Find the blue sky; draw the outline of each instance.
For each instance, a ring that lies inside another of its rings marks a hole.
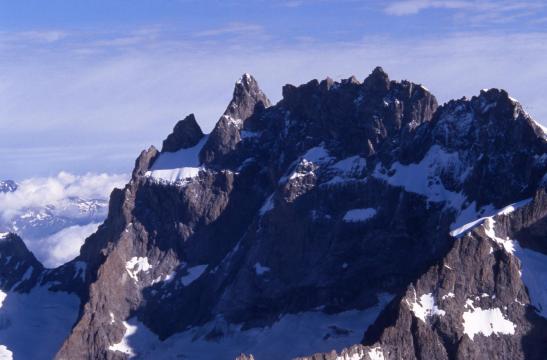
[[[480,88],[499,87],[507,89],[540,122],[547,123],[547,108],[543,96],[547,91],[547,2],[506,0],[419,0],[397,1],[321,0],[236,1],[150,0],[17,0],[0,0],[0,163],[0,178],[22,178],[56,175],[60,170],[74,173],[97,172],[129,172],[138,153],[151,144],[159,145],[178,119],[193,111],[205,131],[209,132],[229,101],[234,83],[242,73],[249,72],[255,75],[265,92],[275,101],[279,100],[282,85],[330,76],[337,79],[353,74],[362,79],[377,65],[383,66],[393,79],[408,79],[425,85],[442,101],[478,94]]]

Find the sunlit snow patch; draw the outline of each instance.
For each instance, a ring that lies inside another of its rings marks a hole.
[[[485,221],[487,219],[497,215],[509,215],[517,209],[529,204],[532,200],[531,197],[509,205],[501,209],[496,209],[489,207],[484,211],[485,215],[479,218],[475,208],[475,203],[473,203],[467,208],[462,211],[452,226],[451,236],[455,237],[459,237],[476,227],[482,225]]]
[[[426,318],[436,315],[441,316],[445,316],[445,311],[440,309],[436,306],[434,298],[431,293],[424,294],[418,299],[416,298],[416,294],[414,291],[414,299],[405,299],[405,301],[415,316],[420,319],[424,322],[426,322]]]
[[[113,344],[109,346],[109,350],[114,351],[118,351],[123,353],[129,355],[129,358],[133,357],[136,355],[132,348],[128,342],[128,338],[137,332],[137,326],[128,323],[123,320],[123,324],[126,330],[122,339],[117,343]]]
[[[153,164],[150,171],[146,171],[145,175],[154,179],[171,183],[183,182],[188,179],[196,177],[201,169],[199,158],[199,154],[207,140],[208,136],[204,136],[194,147],[179,150],[175,152],[162,152]]]
[[[486,218],[484,225],[485,232],[488,237],[500,245],[504,248],[507,253],[513,254],[515,249],[515,241],[508,239],[503,239],[498,237],[494,229],[495,221],[493,218]]]
[[[3,360],[12,360],[13,358],[13,354],[6,346],[2,345],[0,345],[0,359]]]
[[[382,350],[381,347],[375,347],[371,349],[370,349],[368,353],[368,354],[371,359],[372,360],[385,360],[384,355]]]
[[[286,183],[289,180],[295,179],[309,175],[315,175],[315,171],[322,165],[332,161],[332,157],[330,157],[328,151],[321,145],[308,149],[305,154],[300,157],[295,163],[294,170],[288,175],[283,176],[279,181],[280,184]]]
[[[141,272],[146,272],[153,267],[149,264],[148,259],[147,257],[133,257],[133,258],[126,262],[126,268],[127,272],[131,278],[132,278],[136,281],[138,281],[138,277],[136,276]]]
[[[516,325],[504,317],[503,314],[499,308],[483,309],[479,307],[475,308],[472,300],[467,300],[466,305],[470,310],[463,313],[463,318],[464,334],[467,334],[472,341],[475,335],[482,334],[485,336],[490,336],[493,334],[504,334],[511,335],[515,333]]]

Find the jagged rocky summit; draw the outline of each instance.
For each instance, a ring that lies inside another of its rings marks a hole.
[[[39,292],[80,300],[80,307],[69,306],[73,320],[70,331],[64,322],[58,327],[67,330],[57,348],[44,353],[43,358],[72,359],[292,359],[357,360],[400,359],[543,359],[547,351],[547,193],[547,143],[543,129],[504,90],[482,90],[478,96],[452,101],[441,106],[425,87],[406,81],[393,81],[378,67],[362,83],[354,77],[338,82],[329,79],[283,88],[283,99],[273,106],[252,76],[246,74],[236,83],[232,100],[211,133],[203,134],[193,114],[178,123],[159,151],[153,146],[138,157],[130,183],[111,194],[108,218],[95,234],[88,238],[76,259],[54,270],[43,269],[20,242],[1,251],[2,259],[18,254],[34,269],[30,276],[8,275],[11,264],[0,282],[5,299],[0,316],[13,317],[4,304],[12,297]],[[13,324],[0,328],[0,343],[15,356],[30,354],[9,335]]]

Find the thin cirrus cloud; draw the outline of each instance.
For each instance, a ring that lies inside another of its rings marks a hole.
[[[495,0],[497,1],[488,0],[402,0],[389,3],[385,8],[385,12],[390,15],[402,16],[409,15],[414,15],[428,9],[440,9],[455,10],[465,12],[469,20],[489,20],[497,22],[514,20],[516,18],[524,16],[533,16],[535,11],[545,9],[546,5],[544,2],[536,1]]]
[[[194,37],[212,37],[224,35],[234,35],[254,33],[258,32],[260,33],[264,31],[263,27],[259,25],[250,23],[233,22],[225,25],[225,26],[203,30],[194,33]]]
[[[424,10],[432,8],[443,9],[463,9],[468,8],[472,6],[472,2],[468,1],[456,1],[430,0],[405,0],[401,1],[397,1],[393,2],[385,7],[385,11],[387,14],[399,16],[419,14],[418,13]]]

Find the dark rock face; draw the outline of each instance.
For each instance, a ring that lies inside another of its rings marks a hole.
[[[195,146],[204,135],[195,118],[194,114],[190,114],[184,119],[180,121],[176,124],[172,133],[163,141],[162,152],[174,152],[183,149]]]
[[[4,181],[0,181],[0,193],[13,192],[17,189],[17,183],[11,180],[2,180]]]
[[[126,359],[133,352],[120,346],[129,330],[129,318],[169,345],[182,333],[195,330],[192,341],[221,342],[232,335],[228,325],[238,326],[238,331],[273,326],[288,314],[303,314],[319,310],[325,315],[372,308],[379,303],[380,295],[387,292],[395,297],[370,327],[363,323],[363,340],[341,352],[319,353],[303,359],[462,359],[466,358],[539,359],[545,352],[545,323],[535,291],[528,282],[527,255],[547,253],[545,180],[547,144],[544,133],[515,101],[502,90],[482,91],[478,97],[453,101],[439,107],[434,96],[421,85],[394,81],[379,67],[361,83],[353,77],[337,83],[331,79],[283,88],[283,99],[273,107],[251,76],[245,75],[236,84],[232,101],[209,137],[205,140],[192,115],[178,124],[165,142],[161,153],[152,147],[137,159],[130,184],[112,193],[108,218],[95,234],[88,238],[76,260],[44,275],[44,281],[56,281],[57,290],[76,292],[82,300],[81,316],[58,353],[58,359]],[[231,348],[224,358],[253,359],[248,348]],[[348,335],[348,330],[332,326],[324,338]],[[154,172],[151,165],[160,160],[179,165]],[[142,357],[157,358],[162,346],[143,349]],[[305,354],[291,353],[288,344],[273,343],[270,348],[287,348],[286,358]],[[85,263],[85,277],[75,277],[73,273]],[[474,226],[461,227],[482,217]]]
[[[410,284],[404,295],[393,301],[364,335],[363,343],[367,346],[356,346],[346,351],[350,354],[356,354],[356,359],[373,359],[372,354],[381,353],[385,359],[543,359],[547,350],[547,319],[539,315],[531,305],[531,297],[521,278],[522,259],[517,246],[516,256],[505,246],[492,241],[491,230],[509,237],[515,236],[533,224],[547,222],[547,215],[545,190],[541,189],[536,194],[531,204],[509,215],[501,214],[472,229],[454,243],[450,251],[424,274]],[[301,359],[335,359],[337,354],[318,354]]]
[[[26,247],[21,238],[14,234],[10,233],[2,233],[0,236],[0,252],[1,256],[0,263],[0,287],[4,290],[13,289],[17,291],[27,291],[35,285],[39,277],[43,271],[43,267],[34,256]]]
[[[159,155],[158,151],[153,145],[147,150],[143,150],[139,156],[136,160],[134,169],[132,173],[132,178],[134,178],[145,175],[146,171],[148,171],[151,167]]]

